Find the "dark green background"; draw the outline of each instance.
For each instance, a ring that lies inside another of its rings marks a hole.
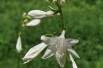
[[[75,59],[76,62],[78,66],[78,68],[103,68],[103,0],[67,0],[68,2],[63,9],[63,13],[65,21],[65,24],[68,28],[68,32],[66,33],[66,37],[77,38],[75,39],[80,39],[80,42],[74,48],[81,58],[79,59]],[[17,55],[18,55],[15,48],[18,35],[17,35],[19,27],[21,21],[21,17],[23,13],[23,12],[27,12],[33,9],[38,9],[46,11],[49,10],[48,5],[44,0],[0,0],[0,68],[17,68]],[[58,36],[61,32],[60,24],[60,20],[58,16],[52,16],[54,17],[44,18],[43,17],[41,24],[35,27],[26,27],[23,29],[22,36],[23,49],[21,57],[23,57],[29,49],[30,48],[37,44],[41,42],[40,39],[40,37],[41,35],[50,33],[57,32]],[[40,54],[40,55],[29,63],[25,65],[21,64],[23,63],[21,60],[20,67],[21,68],[60,68],[54,56],[48,59],[44,60],[40,59],[43,54],[45,50]],[[68,55],[68,68],[73,68]]]

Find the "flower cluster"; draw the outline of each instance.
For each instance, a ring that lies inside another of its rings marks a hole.
[[[25,64],[29,62],[36,57],[47,47],[48,47],[45,52],[43,56],[42,55],[42,59],[46,59],[54,55],[55,56],[57,61],[61,68],[63,68],[66,62],[66,53],[69,53],[70,57],[70,59],[72,62],[72,64],[73,68],[77,68],[77,66],[73,58],[73,57],[77,58],[81,58],[79,56],[72,47],[73,46],[75,46],[79,41],[78,39],[66,38],[65,37],[66,30],[64,29],[64,25],[63,28],[63,30],[60,36],[53,36],[49,37],[45,35],[43,35],[41,36],[41,40],[42,42],[35,46],[30,49],[22,59],[23,59],[24,63]],[[38,25],[41,21],[41,18],[52,16],[57,15],[59,14],[61,17],[63,21],[62,12],[61,7],[65,5],[66,1],[64,0],[45,0],[48,2],[55,4],[58,8],[57,10],[52,9],[52,8],[51,6],[50,9],[52,10],[47,11],[37,10],[32,10],[27,13],[23,15],[25,20],[26,20],[26,21],[22,23],[23,28],[25,26],[34,26]],[[22,45],[20,36],[21,34],[19,34],[16,46],[17,52],[20,53],[22,49]],[[62,20],[62,25],[63,23],[63,22]],[[21,33],[21,31],[19,32]]]

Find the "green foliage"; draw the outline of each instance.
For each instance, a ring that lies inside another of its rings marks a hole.
[[[80,41],[78,45],[75,48],[77,52],[80,56],[82,58],[78,59],[75,59],[79,68],[102,68],[103,66],[103,44],[103,1],[101,0],[70,0],[64,8],[63,11],[64,15],[65,23],[68,28],[68,32],[66,34],[67,37],[77,38],[81,40]],[[16,45],[17,37],[18,37],[17,34],[21,20],[22,13],[26,11],[27,13],[29,10],[36,9],[48,10],[47,7],[48,4],[43,0],[6,0],[0,0],[0,68],[16,68],[17,64],[17,55],[15,45]],[[60,20],[57,15],[56,17],[44,18],[43,17],[41,24],[35,27],[25,27],[22,35],[23,48],[22,55],[21,54],[22,58],[28,50],[28,49],[37,44],[41,42],[40,39],[40,37],[41,35],[55,32],[58,34],[60,34],[61,30],[60,28],[61,24],[60,25]],[[21,68],[59,68],[59,64],[58,66],[56,59],[55,61],[55,57],[50,58],[46,60],[42,60],[41,57],[42,56],[44,52],[42,52],[39,56],[29,63],[25,65],[22,64],[23,62],[21,61]],[[72,65],[68,57],[68,67],[70,67]]]

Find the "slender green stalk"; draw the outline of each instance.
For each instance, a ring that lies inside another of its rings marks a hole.
[[[61,25],[61,26],[63,30],[65,25],[64,24],[64,20],[62,10],[61,6],[59,10],[60,12],[60,13]]]
[[[64,20],[62,11],[62,7],[63,6],[59,5],[58,1],[56,4],[58,8],[58,10],[60,14],[61,25],[62,31],[64,29],[65,25],[64,24]]]
[[[17,68],[20,68],[20,52],[18,55],[17,64]]]

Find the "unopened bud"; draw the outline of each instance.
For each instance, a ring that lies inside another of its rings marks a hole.
[[[45,13],[47,12],[40,10],[30,10],[32,11],[28,12],[28,16],[29,15],[34,18],[41,18],[45,17]]]

